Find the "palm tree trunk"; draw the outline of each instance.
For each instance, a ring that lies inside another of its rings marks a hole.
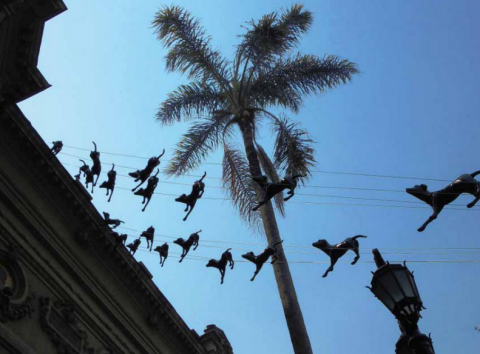
[[[275,277],[285,316],[295,354],[313,354],[309,338],[302,314],[289,268],[283,249],[283,246],[280,244],[276,246],[278,250],[278,261],[273,266]],[[251,176],[259,176],[262,174],[256,150],[254,143],[252,125],[244,123],[240,125]],[[261,216],[266,236],[269,244],[273,244],[281,240],[273,208],[270,201],[260,208]],[[256,189],[258,201],[263,197],[260,190]]]

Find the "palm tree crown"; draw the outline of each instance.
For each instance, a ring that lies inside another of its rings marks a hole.
[[[273,13],[263,16],[260,20],[248,22],[246,32],[242,36],[232,62],[211,47],[209,38],[199,23],[188,11],[176,6],[165,7],[158,11],[153,23],[158,38],[168,50],[166,57],[166,70],[184,72],[192,82],[170,93],[157,112],[156,117],[162,125],[170,125],[179,120],[196,120],[178,144],[172,160],[166,170],[166,174],[178,176],[198,167],[209,154],[221,145],[224,151],[223,168],[223,184],[243,219],[254,225],[259,221],[258,214],[250,210],[257,202],[255,187],[251,179],[252,169],[249,158],[232,144],[232,129],[237,125],[242,132],[251,131],[261,169],[274,182],[279,180],[277,170],[287,173],[297,173],[309,176],[311,167],[315,164],[314,150],[308,133],[283,115],[278,117],[269,110],[276,107],[287,109],[291,112],[297,113],[307,95],[320,93],[349,81],[358,71],[355,63],[330,55],[321,58],[311,55],[293,52],[302,34],[306,33],[312,24],[312,13],[304,9],[302,5],[294,5],[279,14]],[[273,163],[255,138],[258,119],[268,118],[275,136],[274,159]],[[280,194],[275,200],[277,208],[283,216],[283,199]]]

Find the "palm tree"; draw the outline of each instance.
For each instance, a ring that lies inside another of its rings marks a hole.
[[[169,176],[179,176],[197,168],[208,155],[219,147],[224,149],[222,182],[240,215],[250,226],[262,226],[270,245],[281,240],[273,207],[270,202],[261,207],[260,213],[251,211],[262,197],[262,191],[252,182],[252,177],[266,174],[272,182],[279,181],[277,170],[288,174],[295,173],[310,176],[310,169],[315,164],[314,150],[308,133],[285,116],[272,113],[271,108],[284,108],[296,114],[308,94],[318,94],[351,80],[358,71],[354,63],[331,55],[322,58],[293,52],[302,34],[306,33],[312,24],[312,13],[304,9],[302,5],[294,5],[282,12],[265,15],[258,21],[249,21],[232,61],[228,60],[210,46],[210,40],[200,24],[188,11],[176,6],[164,7],[157,12],[153,24],[158,38],[168,50],[166,57],[166,67],[168,71],[178,71],[187,75],[191,82],[170,93],[157,112],[156,119],[163,125],[170,125],[181,120],[196,120],[178,144],[166,172]],[[278,262],[273,266],[280,296],[295,353],[310,354],[312,350],[286,258],[280,245]],[[261,119],[268,120],[276,137],[273,163],[255,137]],[[233,145],[235,127],[239,129],[243,142],[245,153]],[[280,194],[274,199],[279,214],[284,215],[283,199]]]

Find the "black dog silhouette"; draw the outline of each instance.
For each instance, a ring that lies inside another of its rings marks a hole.
[[[166,242],[162,246],[158,246],[153,250],[159,253],[160,257],[160,262],[162,268],[168,256],[169,246]]]
[[[115,165],[113,164],[112,168],[107,174],[107,176],[108,180],[102,183],[99,188],[106,188],[107,190],[106,196],[110,195],[108,202],[110,202],[111,198],[112,198],[115,186],[116,178],[116,171],[114,171]]]
[[[179,262],[182,262],[185,257],[188,253],[192,245],[193,246],[194,246],[193,250],[196,250],[199,244],[199,236],[198,234],[203,230],[200,230],[190,235],[186,242],[183,238],[179,238],[172,242],[182,247],[182,253]]]
[[[191,193],[187,196],[186,194],[182,194],[180,197],[175,199],[176,203],[177,202],[185,203],[187,205],[185,211],[186,212],[188,211],[187,215],[184,217],[183,221],[186,221],[188,217],[193,210],[197,201],[197,200],[201,198],[204,192],[205,185],[202,180],[206,177],[206,171],[201,179],[194,182]]]
[[[139,185],[132,189],[132,191],[134,191],[138,188],[148,179],[155,168],[160,165],[160,158],[164,155],[165,151],[163,148],[163,152],[157,157],[153,157],[148,160],[147,165],[143,170],[138,170],[135,172],[128,173],[131,177],[135,178],[135,182],[142,181]]]
[[[277,260],[277,252],[276,245],[281,244],[283,240],[273,244],[272,246],[268,246],[262,253],[257,256],[255,256],[253,252],[249,252],[241,256],[256,265],[256,270],[251,280],[253,282],[257,275],[260,271],[265,263],[266,263],[271,256],[271,260],[272,258],[271,264],[274,264]]]
[[[124,222],[118,219],[112,219],[110,218],[110,214],[106,212],[103,212],[103,213],[105,220],[105,224],[110,225],[108,226],[112,225],[114,227],[111,227],[112,230],[119,226],[120,226],[121,223],[125,223]]]
[[[80,180],[80,179],[82,172],[85,178],[85,186],[88,191],[88,186],[91,182],[92,186],[91,193],[95,192],[94,191],[94,177],[93,173],[90,168],[83,159],[79,161],[83,162],[83,166],[79,167],[79,172],[80,173],[75,176],[76,180]]]
[[[436,192],[429,192],[426,184],[416,185],[412,188],[407,188],[406,192],[426,203],[432,207],[433,213],[427,220],[418,230],[420,232],[424,231],[428,224],[435,220],[444,207],[457,199],[462,193],[474,195],[475,199],[466,206],[471,209],[480,199],[480,182],[475,179],[476,176],[480,174],[480,170],[470,174],[464,174],[459,177],[453,182],[446,187]]]
[[[63,146],[63,145],[62,141],[55,141],[51,143],[53,144],[53,145],[50,150],[52,151],[54,155],[57,155],[62,150]]]
[[[143,207],[142,212],[145,211],[145,210],[149,203],[158,184],[159,179],[156,176],[158,175],[159,171],[158,169],[157,172],[154,176],[151,176],[148,180],[147,186],[144,190],[144,187],[139,189],[133,194],[143,196],[143,199],[142,204],[145,204],[144,209]]]
[[[356,256],[351,264],[354,265],[358,261],[360,257],[359,250],[359,244],[357,240],[359,238],[366,238],[368,236],[358,235],[353,237],[345,239],[344,241],[338,244],[334,245],[330,245],[327,241],[323,239],[316,242],[312,243],[312,246],[321,250],[329,256],[331,260],[331,265],[324,274],[323,277],[327,277],[328,273],[334,269],[334,265],[337,263],[338,259],[342,257],[349,249],[355,252]]]
[[[252,209],[252,211],[257,211],[261,206],[265,204],[269,201],[277,194],[282,192],[286,189],[289,189],[288,197],[284,198],[284,201],[287,201],[293,197],[295,189],[297,186],[297,179],[300,178],[306,177],[306,175],[287,175],[277,183],[269,183],[267,176],[256,176],[251,178],[261,187],[264,192],[264,200],[260,202],[257,206]]]
[[[141,233],[140,238],[143,237],[145,237],[147,241],[147,249],[148,247],[151,252],[152,248],[154,239],[155,230],[153,226],[151,226],[145,231]]]
[[[115,241],[114,249],[117,249],[121,244],[125,245],[127,240],[128,236],[127,234],[118,234],[117,232],[113,231],[111,231],[112,236],[114,237]]]
[[[141,240],[139,239],[137,239],[133,241],[133,243],[128,244],[126,247],[130,249],[130,254],[133,256],[136,252],[141,243]]]
[[[93,176],[97,175],[97,177],[93,186],[97,186],[95,185],[97,184],[101,171],[100,152],[97,151],[97,146],[95,142],[93,142],[94,146],[94,151],[91,151],[90,156],[93,162],[93,165],[91,169],[92,173]]]
[[[206,266],[207,267],[212,267],[216,268],[220,271],[221,277],[221,284],[223,284],[227,264],[228,262],[230,266],[230,270],[234,268],[234,263],[233,258],[231,252],[230,253],[231,248],[228,248],[222,255],[220,260],[210,259]]]

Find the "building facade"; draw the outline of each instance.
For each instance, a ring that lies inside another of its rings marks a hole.
[[[45,22],[67,9],[62,0],[0,0],[0,353],[31,354],[171,354],[234,354],[223,331],[211,324],[201,336],[189,328],[152,280],[152,276],[142,262],[137,262],[124,247],[114,248],[114,239],[83,186],[69,175],[18,107],[17,103],[49,87],[48,83],[37,68],[37,63]]]

